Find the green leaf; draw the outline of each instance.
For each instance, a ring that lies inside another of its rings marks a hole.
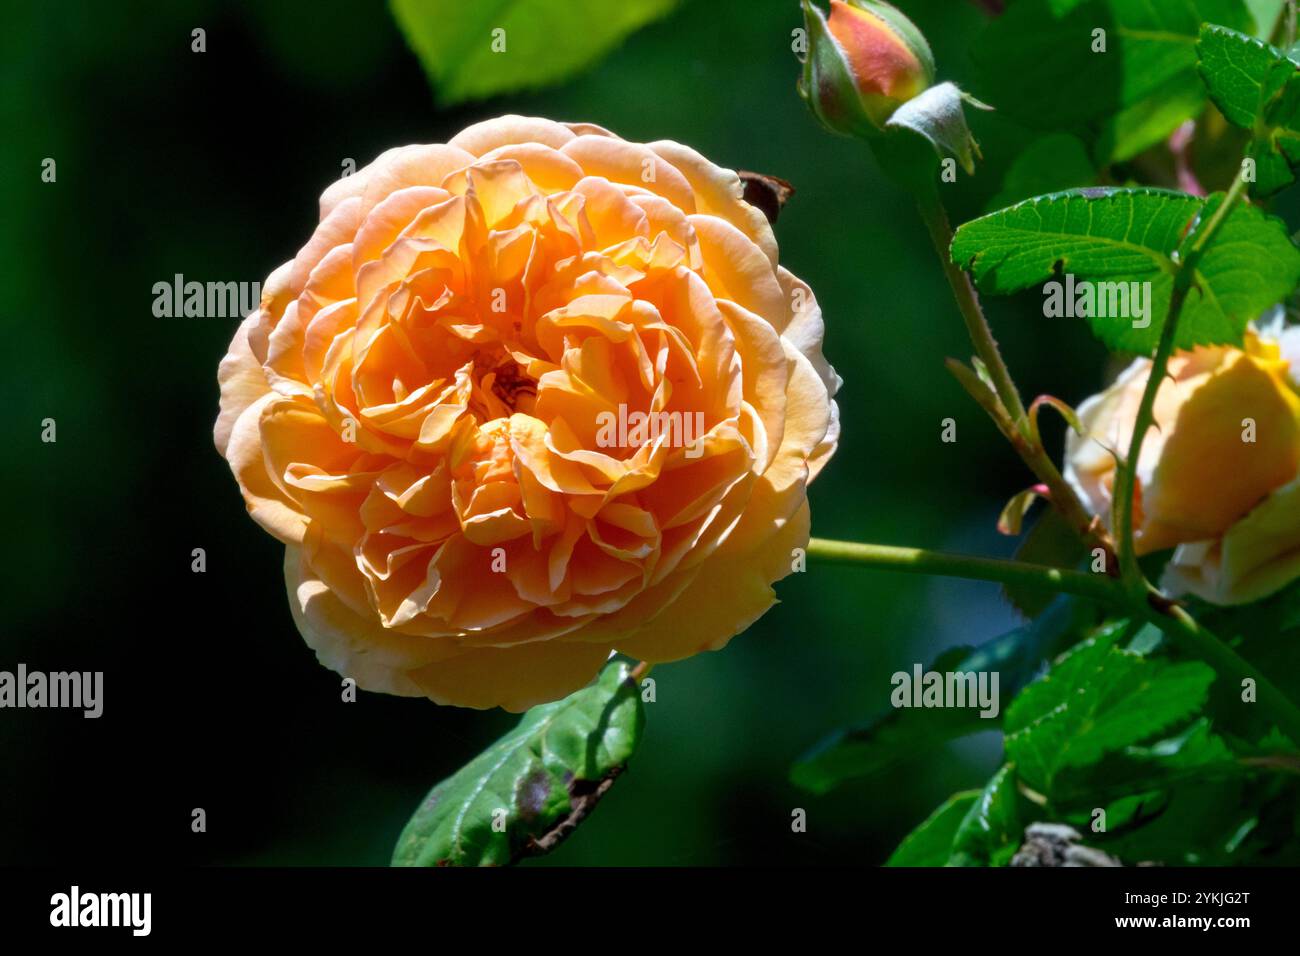
[[[1168,794],[1164,791],[1149,791],[1142,793],[1137,793],[1112,801],[1104,808],[1107,834],[1121,833],[1144,825],[1168,807]],[[1090,827],[1095,819],[1095,811],[1098,807],[1093,806],[1078,818],[1072,819],[1066,814],[1067,822],[1083,827]],[[1088,803],[1097,803],[1095,799]]]
[[[1297,798],[1295,776],[1277,772],[1266,774],[1239,774],[1188,780],[1170,792],[1168,804],[1146,824],[1106,838],[1104,849],[1134,863],[1153,861],[1169,865],[1226,866],[1295,865],[1300,852],[1296,829]]]
[[[1283,52],[1260,40],[1237,31],[1207,23],[1202,27],[1197,45],[1198,69],[1216,105],[1229,121],[1245,129],[1251,129],[1286,87],[1299,68]]]
[[[1123,632],[1116,627],[1078,644],[1058,660],[1044,678],[1025,688],[1008,709],[1005,721],[1007,755],[1030,786],[1049,794],[1056,775],[1065,768],[1085,766],[1148,739],[1200,710],[1216,673],[1201,662],[1174,663],[1145,657],[1116,645]]]
[[[1019,845],[1023,833],[1014,768],[1007,764],[998,770],[982,790],[961,792],[953,795],[900,843],[885,865],[893,867],[952,866],[1004,866],[1009,862]]]
[[[434,86],[437,97],[443,105],[554,84],[568,78],[602,57],[633,31],[662,16],[674,7],[678,0],[620,0],[616,4],[598,0],[390,0],[394,16]]]
[[[968,809],[955,834],[948,866],[1002,866],[1009,862],[1018,847],[1022,834],[1017,801],[1015,771],[1010,765],[1005,765],[997,772]]]
[[[1147,761],[1158,766],[1180,771],[1234,763],[1233,755],[1222,738],[1212,733],[1209,718],[1201,717],[1177,735],[1146,746],[1131,746],[1125,749],[1125,755],[1136,760]]]
[[[1251,29],[1252,17],[1240,0],[1019,0],[985,29],[970,49],[979,72],[973,91],[1031,129],[1072,132],[1093,145],[1094,159],[1101,165],[1128,159],[1165,139],[1180,123],[1200,113],[1206,95],[1196,73],[1195,39],[1202,22],[1212,22],[1243,30]]]
[[[973,804],[983,794],[979,789],[954,794],[915,829],[905,837],[886,862],[887,867],[935,867],[945,865],[951,857],[954,838]]]
[[[1229,121],[1252,132],[1246,155],[1256,162],[1255,180],[1251,185],[1252,194],[1263,197],[1274,193],[1294,182],[1296,166],[1300,166],[1300,65],[1281,51],[1248,35],[1216,25],[1202,27],[1197,49],[1199,70],[1213,101]]]
[[[792,766],[791,779],[796,785],[816,793],[824,793],[848,779],[871,775],[956,737],[998,727],[997,721],[979,717],[979,708],[891,708],[857,726],[835,732],[803,756]],[[940,656],[926,670],[941,672],[998,672],[1000,707],[1041,670],[1043,664],[1077,639],[1079,631],[1075,616],[1079,607],[1067,599],[1060,599],[1052,610],[1029,625],[995,639],[976,649],[954,647]]]
[[[1110,313],[1087,317],[1095,334],[1112,349],[1148,354],[1154,351],[1169,303],[1176,266],[1188,232],[1210,203],[1222,202],[1221,193],[1205,199],[1162,189],[1089,188],[1040,196],[970,222],[957,229],[951,251],[953,261],[970,270],[982,290],[993,293],[1011,293],[1067,273],[1100,285],[1093,311]],[[1183,309],[1175,346],[1184,349],[1200,344],[1240,344],[1247,323],[1290,293],[1300,279],[1300,255],[1282,222],[1247,204],[1236,205],[1199,262],[1193,290]],[[1145,300],[1145,315],[1115,294],[1134,291],[1131,283],[1151,283],[1136,287]]]
[[[645,720],[638,688],[630,678],[626,661],[609,662],[594,683],[566,698],[528,710],[517,727],[453,775],[435,786],[414,814],[398,839],[392,865],[425,866],[458,865],[502,865],[552,849],[589,813],[627,763],[639,743]]]
[[[1087,768],[1064,768],[1052,781],[1050,796],[1056,807],[1075,807],[1085,813],[1107,801],[1119,803],[1136,797],[1148,807],[1159,805],[1161,799],[1175,789],[1212,780],[1241,777],[1248,769],[1239,762],[1222,737],[1212,732],[1209,717],[1200,717],[1173,735],[1149,744],[1128,746],[1108,754],[1099,762]],[[1112,830],[1118,821],[1111,819]]]

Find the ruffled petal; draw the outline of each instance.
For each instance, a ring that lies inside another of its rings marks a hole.
[[[764,612],[808,532],[806,485],[836,446],[838,378],[821,353],[822,318],[808,287],[778,266],[776,241],[763,214],[744,202],[740,178],[678,143],[632,144],[597,126],[510,116],[471,126],[447,144],[397,147],[324,191],[319,225],[298,254],[268,278],[258,310],[241,325],[220,368],[221,404],[213,438],[232,468],[252,516],[287,545],[286,576],[296,625],[324,663],[368,689],[465,706],[521,709],[571,693],[592,678],[615,646],[657,661],[719,647]]]
[[[226,457],[231,434],[235,423],[247,408],[270,391],[264,371],[252,352],[248,340],[249,331],[258,325],[259,313],[253,313],[237,328],[227,354],[221,361],[218,371],[218,381],[220,388],[220,411],[214,427],[214,442],[219,453]]]
[[[283,399],[269,392],[244,409],[233,426],[225,455],[242,493],[249,513],[267,531],[286,544],[301,543],[305,529],[306,518],[291,497],[285,494],[268,473],[262,447],[261,420],[264,412]]]
[[[332,588],[325,584],[305,562],[298,547],[286,547],[284,571],[294,622],[303,638],[324,666],[345,677],[352,677],[360,689],[403,696],[422,696],[426,693],[411,674],[457,654],[458,650],[452,642],[403,634],[381,627],[377,622],[356,613],[343,602]]]
[[[1267,499],[1229,530],[1220,541],[1202,542],[1179,546],[1166,567],[1161,585],[1175,596],[1190,593],[1217,605],[1237,605],[1255,602],[1268,597],[1300,578],[1300,478],[1272,493]]]
[[[666,608],[627,637],[617,640],[616,648],[622,653],[654,663],[674,661],[708,650],[719,650],[763,615],[777,599],[771,584],[792,572],[793,550],[807,545],[810,523],[808,504],[804,502],[790,519],[756,552],[741,556],[716,555],[701,566],[688,587]]]

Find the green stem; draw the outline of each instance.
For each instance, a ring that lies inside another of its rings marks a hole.
[[[812,559],[855,564],[878,569],[966,578],[1036,588],[1113,602],[1123,597],[1115,581],[1108,576],[1015,561],[947,553],[914,548],[814,538],[809,543],[806,554]]]
[[[1018,427],[1024,419],[1025,409],[995,340],[969,276],[953,262],[950,253],[953,234],[945,208],[936,196],[924,195],[918,200],[918,207],[957,303],[978,356],[987,368],[999,398]]]
[[[1120,578],[1017,562],[871,544],[811,539],[807,553],[813,558],[891,570],[953,576],[1043,588],[1106,601],[1155,626],[1230,682],[1254,680],[1261,708],[1294,741],[1300,742],[1300,710],[1275,686],[1235,652],[1147,582],[1137,562],[1133,538],[1134,478],[1143,440],[1153,423],[1154,402],[1176,339],[1178,321],[1204,251],[1246,189],[1243,164],[1224,199],[1194,239],[1175,276],[1171,301],[1137,419],[1125,466],[1119,470],[1115,507],[1120,536]],[[1048,487],[1053,504],[1087,541],[1106,550],[1108,571],[1115,572],[1114,547],[1106,533],[1068,485],[1035,434],[968,275],[951,260],[952,229],[944,208],[935,191],[919,190],[918,205],[980,361],[986,366],[993,388],[991,392],[957,363],[948,363],[960,381],[986,410],[1034,474]]]
[[[1030,470],[1048,489],[1051,503],[1090,546],[1102,548],[1106,556],[1108,570],[1115,570],[1113,547],[1107,535],[1067,482],[1034,433],[1022,402],[995,340],[970,277],[952,261],[950,251],[953,235],[950,223],[942,203],[933,192],[922,192],[918,199],[918,206],[979,358],[988,370],[998,403],[990,404],[968,378],[963,376],[949,363],[963,385],[986,410]]]
[[[1300,711],[1281,690],[1178,606],[1128,595],[1119,582],[1108,576],[1027,563],[876,544],[812,538],[806,550],[807,557],[820,561],[851,564],[882,570],[946,576],[1039,588],[1098,600],[1153,624],[1189,653],[1205,661],[1230,684],[1239,685],[1247,678],[1254,680],[1259,706],[1292,741],[1300,741]]]
[[[1167,364],[1173,353],[1181,311],[1194,281],[1198,265],[1209,243],[1246,190],[1244,163],[1224,199],[1195,237],[1175,276],[1169,307],[1141,401],[1125,461],[1119,470],[1119,486],[1116,493],[1115,506],[1121,577],[1134,594],[1151,590],[1138,565],[1134,535],[1134,504],[1137,466],[1145,437],[1154,425],[1154,404],[1166,374]]]
[[[1146,582],[1138,564],[1134,538],[1134,505],[1137,465],[1144,438],[1154,423],[1154,403],[1164,378],[1168,360],[1172,354],[1178,322],[1188,291],[1176,281],[1146,387],[1143,393],[1127,455],[1118,475],[1120,483],[1115,507],[1121,578],[1133,587],[1145,590]]]
[[[1247,166],[1243,163],[1232,183],[1223,201],[1214,212],[1205,227],[1195,236],[1189,256],[1185,259],[1180,271],[1194,272],[1196,264],[1218,229],[1226,219],[1231,210],[1244,194],[1247,184],[1245,176]]]
[[[1180,607],[1166,599],[1145,578],[1137,559],[1134,526],[1134,507],[1137,465],[1145,437],[1154,424],[1154,405],[1174,349],[1181,312],[1195,279],[1198,264],[1216,233],[1246,190],[1243,164],[1222,202],[1195,236],[1175,276],[1170,304],[1140,404],[1125,462],[1120,469],[1115,506],[1122,587],[1130,613],[1137,612],[1189,652],[1210,664],[1224,678],[1234,684],[1248,678],[1255,682],[1261,704],[1292,739],[1300,743],[1300,710],[1271,682]]]

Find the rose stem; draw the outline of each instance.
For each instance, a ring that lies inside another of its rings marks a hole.
[[[1062,569],[1016,561],[953,554],[914,548],[812,538],[805,552],[810,559],[832,563],[844,563],[883,570],[938,575],[1033,587],[1105,601],[1151,623],[1195,656],[1205,661],[1227,682],[1239,684],[1247,677],[1255,682],[1261,707],[1293,741],[1300,742],[1300,711],[1276,686],[1181,608],[1166,601],[1153,603],[1146,595],[1137,598],[1127,593],[1121,583],[1106,575]]]
[[[1116,569],[1113,546],[1108,536],[1065,480],[1029,425],[1023,404],[995,340],[972,282],[967,274],[952,261],[950,252],[953,234],[945,208],[936,195],[921,195],[918,200],[918,207],[979,358],[985,365],[993,382],[1003,414],[995,414],[994,408],[986,407],[994,421],[1031,471],[1049,490],[1049,499],[1081,537],[1091,545],[1104,549],[1108,571]]]
[[[1215,635],[1164,596],[1147,581],[1138,563],[1134,539],[1134,508],[1136,469],[1144,439],[1154,423],[1154,404],[1174,348],[1181,311],[1192,286],[1200,260],[1217,231],[1246,190],[1245,167],[1243,163],[1224,198],[1202,230],[1195,237],[1176,274],[1169,308],[1143,393],[1126,459],[1120,468],[1116,502],[1122,582],[1131,603],[1148,619],[1193,653],[1212,665],[1224,678],[1237,683],[1249,677],[1257,684],[1260,704],[1267,704],[1274,718],[1293,741],[1300,743],[1300,712],[1283,693]]]
[[[1225,197],[1204,227],[1194,239],[1191,246],[1176,272],[1168,311],[1140,404],[1126,459],[1121,465],[1115,501],[1115,511],[1119,542],[1121,576],[1132,593],[1144,595],[1151,589],[1138,564],[1134,540],[1134,502],[1137,464],[1145,437],[1154,423],[1154,402],[1166,375],[1167,363],[1173,352],[1180,315],[1196,275],[1196,270],[1207,246],[1245,190],[1245,168],[1243,164]]]
[[[809,558],[839,563],[850,563],[879,569],[948,576],[1026,586],[1112,602],[1123,598],[1117,582],[1108,576],[1016,561],[940,552],[915,548],[814,538],[809,542],[806,554]]]
[[[1259,703],[1291,738],[1300,743],[1300,710],[1275,686],[1218,638],[1139,576],[1140,587],[1089,574],[1009,561],[940,554],[920,550],[812,539],[808,556],[885,568],[1038,586],[1111,601],[1149,621],[1232,682],[1251,678],[1260,692]],[[1027,425],[1024,409],[968,275],[951,261],[952,230],[945,210],[936,195],[921,195],[918,205],[977,352],[994,383],[997,402],[981,402],[1031,470],[1050,490],[1052,502],[1088,542],[1106,549],[1108,570],[1114,569],[1114,547],[1094,517],[1089,514]],[[1154,399],[1175,337],[1177,319],[1206,246],[1245,190],[1243,165],[1223,201],[1195,240],[1176,276],[1170,310],[1143,400],[1128,461],[1136,462],[1142,439],[1149,428]],[[1133,471],[1121,468],[1118,511],[1125,553],[1137,568],[1132,546]],[[974,385],[958,376],[969,391]]]

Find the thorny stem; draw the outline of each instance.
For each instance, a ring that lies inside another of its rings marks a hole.
[[[1017,426],[1024,418],[1025,410],[981,307],[974,287],[968,275],[952,261],[949,250],[953,237],[952,229],[943,205],[937,198],[925,197],[919,203],[920,212],[925,223],[978,355],[988,370],[998,396]]]
[[[1209,243],[1245,191],[1245,168],[1243,164],[1224,198],[1204,226],[1196,234],[1176,273],[1168,311],[1140,404],[1126,457],[1119,470],[1115,503],[1120,559],[1121,577],[1133,593],[1145,593],[1151,590],[1138,564],[1134,536],[1134,504],[1137,466],[1142,445],[1154,422],[1154,404],[1166,374],[1168,360],[1173,353],[1181,311],[1194,282],[1198,265]]]
[[[953,262],[949,253],[953,235],[945,209],[937,196],[923,196],[919,201],[919,209],[980,360],[987,369],[994,387],[991,393],[979,379],[958,363],[950,361],[948,367],[966,389],[983,407],[1032,472],[1049,491],[1048,498],[1089,546],[1103,548],[1108,571],[1117,570],[1113,546],[1105,530],[1080,500],[1074,490],[1065,480],[1031,427],[1023,404],[995,340],[969,276]]]
[[[1204,226],[1196,234],[1176,274],[1169,308],[1139,407],[1126,459],[1119,468],[1116,504],[1122,583],[1130,602],[1144,617],[1189,651],[1212,665],[1219,674],[1233,684],[1248,679],[1255,681],[1261,705],[1266,704],[1280,727],[1294,740],[1300,741],[1300,712],[1281,691],[1184,610],[1166,598],[1148,582],[1138,563],[1134,533],[1134,507],[1137,465],[1145,436],[1155,424],[1154,403],[1167,372],[1168,361],[1173,352],[1181,310],[1194,283],[1198,266],[1213,237],[1246,191],[1244,163],[1224,198]]]
[[[1043,588],[1104,601],[1154,625],[1183,648],[1211,665],[1230,684],[1253,680],[1261,707],[1292,740],[1300,741],[1300,710],[1275,686],[1232,649],[1147,582],[1136,560],[1133,537],[1133,506],[1135,470],[1144,437],[1152,425],[1154,401],[1175,343],[1178,320],[1204,251],[1245,190],[1244,164],[1223,200],[1193,240],[1177,272],[1169,310],[1140,407],[1126,463],[1119,469],[1116,508],[1120,537],[1119,564],[1116,568],[1115,548],[1099,521],[1085,508],[1043,448],[1000,353],[970,278],[951,259],[952,228],[938,195],[921,195],[919,207],[979,358],[993,387],[961,364],[949,360],[949,367],[962,385],[988,413],[1031,470],[1047,488],[1052,502],[1090,544],[1104,548],[1107,558],[1106,576],[1013,561],[864,543],[811,539],[806,553],[812,558],[898,571],[945,575]]]
[[[1154,423],[1153,409],[1158,390],[1164,379],[1168,360],[1172,354],[1178,322],[1188,290],[1180,280],[1184,273],[1180,271],[1172,292],[1168,311],[1135,422],[1135,426],[1125,461],[1119,464],[1118,485],[1115,501],[1115,512],[1118,537],[1121,578],[1135,588],[1145,590],[1146,582],[1138,563],[1134,538],[1134,505],[1137,465],[1145,436]]]

